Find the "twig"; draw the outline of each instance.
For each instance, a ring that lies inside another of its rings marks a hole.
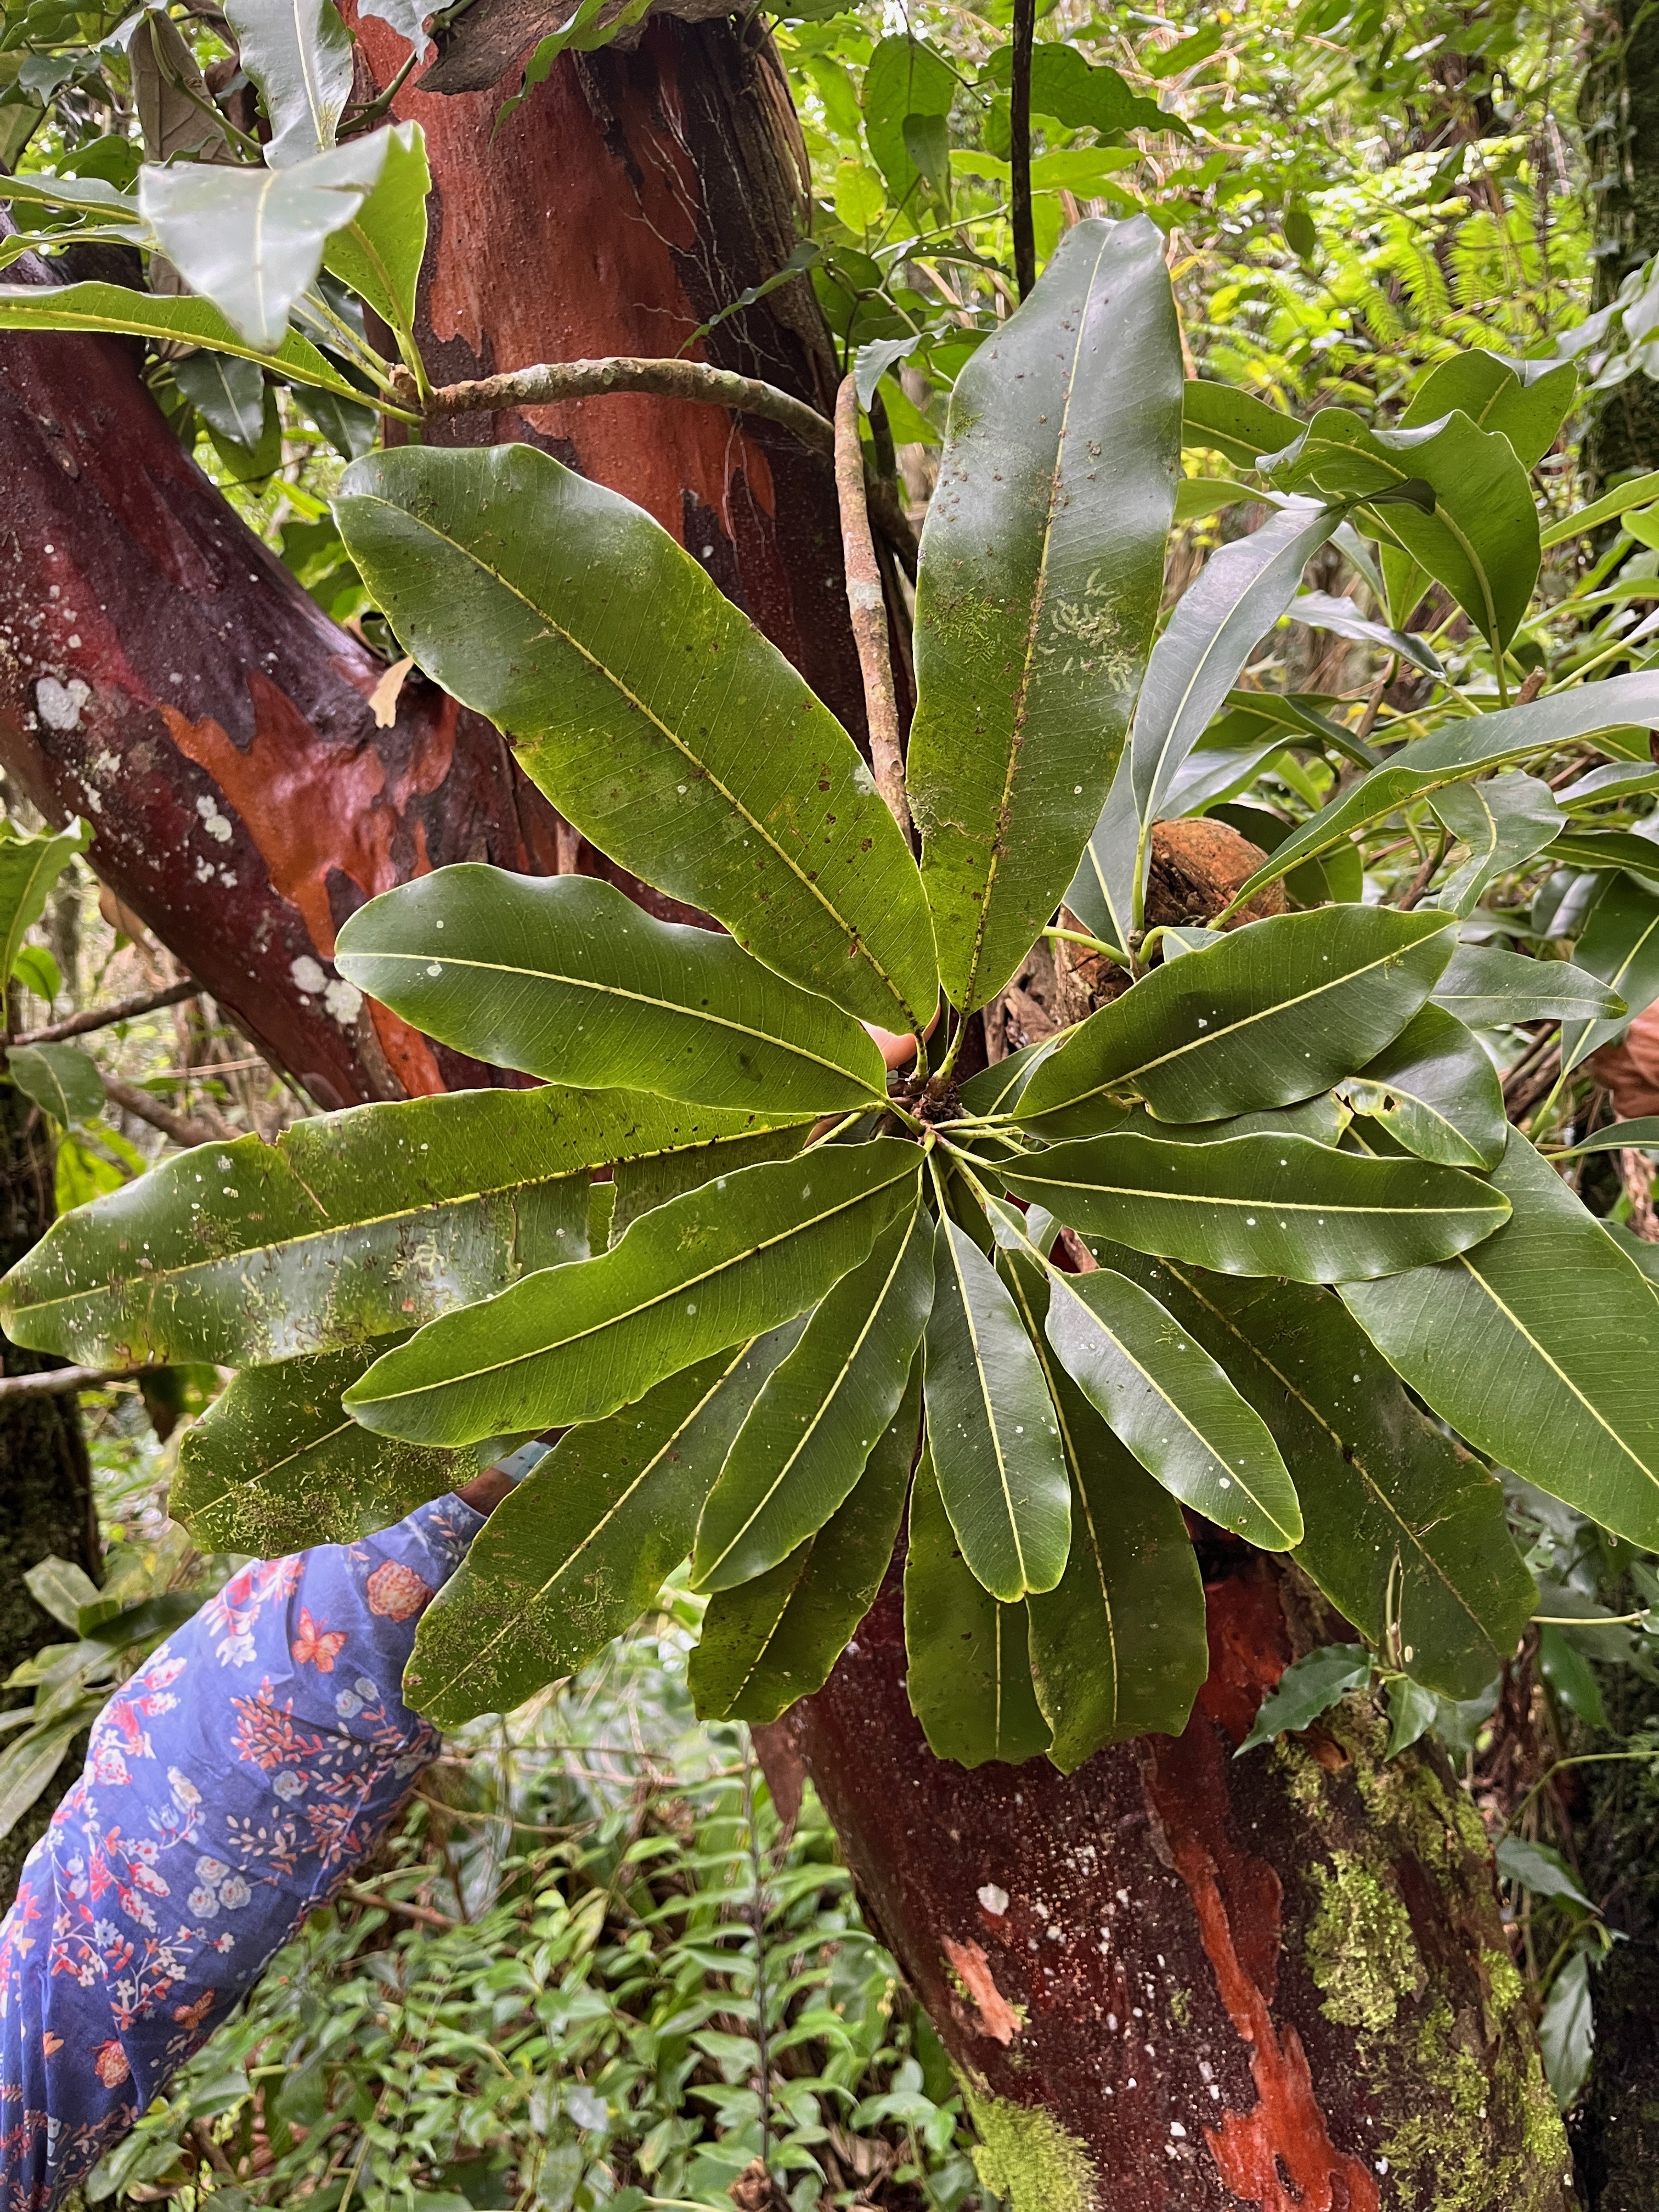
[[[59,1395],[98,1388],[113,1381],[133,1379],[141,1370],[127,1367],[111,1369],[70,1365],[0,1378],[0,1404]]]
[[[117,1078],[106,1075],[103,1079],[106,1093],[115,1103],[187,1149],[204,1145],[225,1141],[204,1121],[178,1113],[160,1103],[149,1093]]]
[[[1443,830],[1437,848],[1424,862],[1418,873],[1397,903],[1398,910],[1407,910],[1415,907],[1443,860],[1449,846],[1449,835]]]
[[[35,1030],[21,1033],[8,1041],[12,1044],[27,1047],[52,1042],[90,1032],[153,1012],[161,1010],[200,994],[205,988],[193,978],[185,978],[161,990],[132,994],[101,1008],[86,1010]]]
[[[854,377],[849,374],[838,389],[834,428],[836,482],[840,513],[848,606],[862,674],[872,769],[878,790],[907,841],[912,833],[900,739],[898,713],[890,660],[886,601],[871,533],[866,500],[864,465],[859,432],[859,402]]]
[[[403,1915],[441,1932],[448,1932],[461,1924],[457,1921],[431,1908],[388,1897],[382,1893],[356,1884],[347,1884],[344,1893],[354,1902]]]
[[[1361,719],[1353,733],[1357,741],[1362,744],[1368,742],[1375,727],[1386,689],[1398,669],[1399,655],[1392,653],[1383,672],[1376,678],[1370,692]]]
[[[1013,0],[1010,132],[1011,206],[1016,284],[1022,301],[1032,291],[1036,276],[1030,167],[1030,119],[1031,75],[1036,0]]]

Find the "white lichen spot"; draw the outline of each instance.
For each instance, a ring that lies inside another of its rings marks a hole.
[[[324,992],[324,1003],[328,1012],[341,1026],[349,1026],[356,1018],[362,1003],[362,994],[356,986],[348,981],[337,977],[327,983]]]
[[[229,842],[234,834],[232,823],[220,811],[216,799],[210,793],[197,797],[195,808],[208,834],[220,842]]]
[[[1009,1893],[999,1886],[993,1883],[987,1883],[977,1890],[978,1901],[986,1911],[994,1917],[1001,1917],[1006,1914],[1010,1901]]]
[[[325,989],[328,981],[325,972],[319,962],[309,954],[298,956],[290,964],[290,975],[296,987],[302,992],[312,994],[319,994]]]
[[[79,727],[82,710],[91,696],[91,687],[80,678],[70,678],[66,684],[53,677],[40,678],[35,687],[35,705],[39,717],[49,728],[64,733]]]
[[[873,775],[868,766],[860,758],[855,763],[852,772],[855,788],[865,797],[878,797],[878,790]]]

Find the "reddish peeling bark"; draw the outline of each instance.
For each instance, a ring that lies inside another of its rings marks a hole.
[[[787,1795],[790,1759],[804,1761],[836,1826],[866,1910],[942,2034],[990,2148],[988,2181],[1021,2212],[1229,2212],[1252,2205],[1268,2212],[1555,2212],[1571,2202],[1565,2144],[1544,2085],[1497,1911],[1488,1846],[1437,1753],[1379,1760],[1377,1716],[1354,1703],[1297,1741],[1234,1760],[1261,1699],[1296,1651],[1318,1638],[1310,1609],[1274,1562],[1245,1554],[1207,1582],[1212,1668],[1187,1731],[1103,1752],[1068,1780],[1042,1762],[969,1771],[932,1757],[905,1700],[901,1593],[891,1581],[825,1687],[764,1735],[768,1765]],[[1074,2148],[1034,2148],[1017,2116],[1046,2112]]]

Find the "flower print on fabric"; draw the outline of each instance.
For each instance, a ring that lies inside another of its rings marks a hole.
[[[113,1696],[94,1726],[85,1768],[26,1863],[15,1903],[0,1929],[0,2212],[49,2212],[121,2135],[218,2023],[313,1906],[327,1900],[376,1842],[439,1745],[435,1731],[402,1702],[400,1684],[421,1612],[464,1558],[483,1517],[450,1495],[375,1537],[246,1567]]]

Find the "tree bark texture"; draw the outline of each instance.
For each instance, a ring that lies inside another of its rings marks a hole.
[[[1595,240],[1594,310],[1607,305],[1627,275],[1659,251],[1659,19],[1639,0],[1599,0],[1586,10],[1585,35],[1589,59],[1581,89],[1578,111],[1590,176],[1587,200]],[[1622,474],[1659,468],[1659,383],[1639,373],[1589,401],[1589,424],[1583,447],[1583,467],[1592,492]]]
[[[1352,1698],[1313,1729],[1234,1759],[1260,1703],[1292,1656],[1328,1636],[1331,1620],[1291,1571],[1240,1549],[1207,1565],[1211,1671],[1186,1732],[1104,1750],[1067,1780],[1042,1761],[969,1771],[932,1757],[906,1702],[901,1591],[894,1577],[824,1688],[762,1735],[769,1770],[787,1798],[791,1759],[803,1761],[836,1825],[866,1910],[942,2033],[981,2138],[981,2178],[1020,2212],[1558,2212],[1572,2202],[1567,2150],[1497,1909],[1488,1839],[1437,1752],[1382,1759],[1387,1725],[1370,1698]]]
[[[0,1413],[0,1680],[44,1644],[64,1640],[67,1632],[34,1602],[22,1579],[25,1571],[52,1553],[81,1567],[95,1581],[101,1581],[101,1559],[88,1455],[75,1399],[53,1397],[10,1406]],[[53,1214],[53,1147],[40,1114],[14,1085],[0,1086],[0,1268],[9,1268],[46,1231]],[[0,1845],[0,1911],[9,1904],[24,1858],[77,1769],[72,1753],[58,1778]],[[61,1364],[14,1346],[0,1333],[0,1367],[9,1377]],[[28,1693],[11,1692],[3,1700],[9,1705]]]

